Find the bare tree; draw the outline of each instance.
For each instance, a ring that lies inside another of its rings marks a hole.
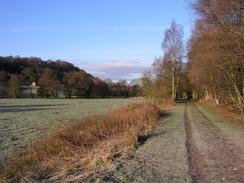
[[[192,84],[199,94],[209,100],[214,100],[218,103],[223,103],[237,107],[242,113],[244,108],[243,104],[244,100],[243,98],[244,78],[244,56],[243,15],[243,1],[239,0],[199,0],[194,3],[194,8],[199,15],[191,38],[188,45],[188,58],[189,60],[188,75]]]
[[[177,72],[181,69],[184,50],[183,43],[183,30],[182,26],[178,25],[174,20],[171,24],[170,28],[165,31],[164,39],[162,45],[162,46],[164,53],[164,59],[163,59],[166,63],[167,61],[169,66],[170,64],[171,76],[171,96],[172,100],[175,100],[176,99],[177,89],[179,85],[179,77],[177,77]]]
[[[221,27],[227,31],[228,31],[241,37],[244,38],[244,15],[243,17],[244,11],[244,1],[242,0],[198,0],[193,3],[193,7],[200,16],[204,21]]]

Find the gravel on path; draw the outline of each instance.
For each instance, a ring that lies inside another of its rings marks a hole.
[[[191,178],[189,174],[188,156],[185,143],[186,143],[186,134],[184,126],[184,104],[180,104],[170,111],[159,121],[156,129],[149,139],[134,152],[134,157],[131,161],[125,160],[118,160],[112,170],[106,173],[101,182],[143,182],[147,183],[151,182],[155,183],[159,182],[168,183],[191,183]]]

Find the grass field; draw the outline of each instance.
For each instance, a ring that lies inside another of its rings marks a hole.
[[[31,141],[36,139],[47,134],[50,129],[61,127],[76,120],[90,115],[103,113],[108,111],[112,109],[129,103],[133,99],[70,99],[72,100],[64,99],[0,99],[0,160],[6,157],[8,153],[14,149],[23,147]]]

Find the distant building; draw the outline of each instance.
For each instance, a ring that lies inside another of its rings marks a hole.
[[[35,81],[33,81],[31,85],[32,87],[36,87],[37,86]]]
[[[31,85],[24,85],[20,88],[22,89],[21,97],[28,98],[34,98],[38,97],[38,93],[39,85],[38,87],[35,81],[33,81]]]

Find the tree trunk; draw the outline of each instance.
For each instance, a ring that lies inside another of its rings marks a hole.
[[[175,99],[175,68],[173,65],[172,70],[172,101],[176,100]]]

